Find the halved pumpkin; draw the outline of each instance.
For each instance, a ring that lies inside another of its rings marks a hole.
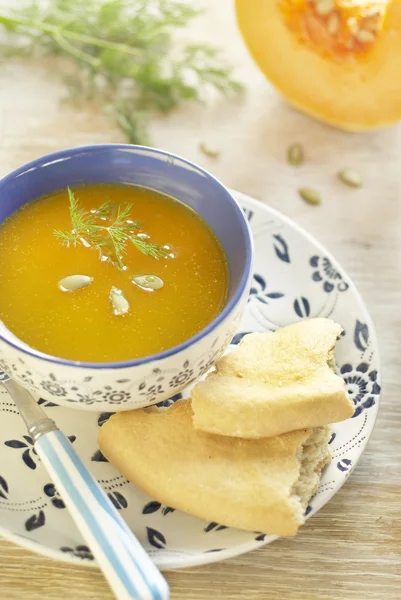
[[[256,62],[268,78],[289,102],[311,116],[346,130],[357,131],[382,127],[401,120],[401,0],[379,0],[368,2],[364,0],[236,0],[236,9],[239,26],[248,47]]]

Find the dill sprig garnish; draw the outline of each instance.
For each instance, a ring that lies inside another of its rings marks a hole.
[[[223,94],[240,91],[243,87],[232,78],[232,69],[221,59],[219,50],[208,44],[191,44],[173,43],[177,30],[186,28],[191,20],[202,13],[190,3],[171,0],[56,0],[41,2],[28,0],[19,6],[0,13],[0,24],[6,32],[6,38],[0,41],[0,56],[41,54],[66,57],[76,65],[76,70],[66,80],[71,98],[79,101],[91,99],[109,109],[114,115],[116,122],[131,143],[149,144],[147,125],[153,112],[167,113],[184,101],[199,101],[204,99],[209,87]]]
[[[101,260],[110,262],[120,269],[124,268],[123,258],[127,251],[127,244],[132,243],[138,251],[147,256],[157,259],[168,256],[168,250],[161,246],[148,241],[147,236],[140,232],[140,223],[130,219],[131,204],[119,205],[108,200],[104,201],[100,207],[91,211],[85,211],[72,191],[68,187],[69,207],[72,229],[68,231],[64,230],[54,230],[54,234],[61,242],[66,247],[81,245],[95,249],[98,253]]]

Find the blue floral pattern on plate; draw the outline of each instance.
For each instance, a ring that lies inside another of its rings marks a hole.
[[[378,373],[376,369],[370,369],[369,363],[360,363],[354,368],[349,362],[341,367],[340,372],[345,382],[347,391],[355,406],[354,418],[360,415],[363,411],[371,408],[375,405],[381,391],[381,387],[377,381],[378,377]]]
[[[271,330],[310,317],[330,317],[342,324],[346,333],[339,339],[336,351],[338,373],[342,376],[355,406],[354,418],[334,426],[330,442],[333,454],[332,460],[324,472],[319,490],[309,504],[306,512],[308,519],[326,503],[348,478],[362,453],[374,425],[379,403],[380,387],[379,359],[373,326],[368,313],[350,281],[336,262],[328,253],[288,219],[258,202],[239,194],[238,198],[252,228],[255,244],[254,276],[247,308],[231,344],[238,344],[246,333]],[[192,517],[148,497],[119,474],[98,450],[96,440],[99,429],[114,413],[75,411],[57,405],[57,398],[68,398],[69,385],[51,376],[43,384],[51,391],[54,402],[38,401],[64,432],[70,434],[75,448],[157,564],[163,568],[177,568],[207,563],[237,555],[270,542],[275,539],[264,532],[244,532]],[[0,388],[0,533],[16,542],[58,559],[94,566],[93,556],[78,532],[74,527],[62,500],[39,460],[16,409],[6,391]],[[151,381],[132,382],[126,379],[116,380],[116,385],[97,391],[93,403],[106,398],[118,407],[127,394],[144,395],[151,403],[159,385],[171,391],[171,399],[160,403],[164,409],[183,395],[173,390],[183,382],[188,386],[193,385],[195,379],[206,374],[221,351],[221,341],[216,341],[213,352],[192,364],[186,361],[176,373],[163,373],[155,366]],[[11,366],[29,385],[30,373],[22,362]]]
[[[324,291],[327,293],[331,293],[336,289],[341,292],[346,291],[349,287],[348,283],[344,281],[343,277],[338,269],[333,264],[331,260],[326,256],[313,255],[310,259],[310,264],[314,270],[313,269],[312,277],[313,281],[321,283]]]

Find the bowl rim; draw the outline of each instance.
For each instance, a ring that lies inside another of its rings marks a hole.
[[[110,362],[97,362],[77,361],[61,358],[44,353],[31,347],[20,340],[20,344],[10,339],[0,332],[0,340],[17,350],[41,360],[69,367],[93,369],[119,369],[133,367],[165,359],[186,349],[204,338],[223,322],[237,305],[245,292],[252,273],[253,251],[253,239],[248,221],[239,204],[231,192],[221,181],[206,170],[189,160],[170,152],[149,146],[126,144],[113,143],[109,144],[97,144],[78,146],[61,150],[41,156],[23,165],[0,179],[0,189],[16,178],[33,169],[54,161],[60,161],[73,155],[84,153],[95,153],[112,150],[150,150],[161,156],[176,159],[199,171],[216,185],[224,190],[231,203],[238,218],[244,236],[246,253],[244,270],[231,298],[226,304],[221,312],[205,327],[189,339],[173,347],[158,353],[131,360]]]

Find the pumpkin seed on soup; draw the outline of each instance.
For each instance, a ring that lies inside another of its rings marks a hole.
[[[76,274],[78,275],[71,275],[64,278],[59,281],[58,284],[59,289],[64,292],[73,292],[83,288],[87,286],[92,283],[94,277],[90,277],[85,275]]]
[[[164,285],[163,280],[158,277],[154,275],[145,275],[141,276],[137,276],[132,278],[132,283],[143,289],[147,291],[155,291],[161,289]]]
[[[121,290],[113,286],[111,289],[109,297],[113,312],[114,316],[121,316],[126,314],[130,311],[130,306],[128,301]]]
[[[304,162],[304,151],[302,146],[298,143],[294,143],[289,146],[287,152],[287,160],[290,165],[294,166],[298,166]]]

